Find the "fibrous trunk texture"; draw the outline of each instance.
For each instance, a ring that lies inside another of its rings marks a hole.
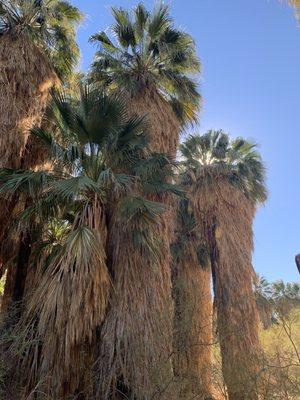
[[[65,399],[74,394],[83,387],[86,392],[88,386],[92,390],[91,376],[93,359],[90,349],[94,346],[96,329],[100,326],[104,318],[108,301],[111,284],[106,264],[105,248],[106,244],[106,226],[101,203],[96,197],[75,220],[71,236],[72,240],[55,255],[48,268],[43,272],[44,256],[38,266],[41,277],[34,276],[39,286],[34,290],[27,306],[27,310],[19,325],[25,334],[30,345],[24,354],[23,369],[26,385],[25,397],[34,389],[46,393],[54,398]]]
[[[59,82],[43,52],[24,35],[5,35],[0,38],[0,116],[0,168],[27,168],[25,161],[28,156],[28,149],[32,150],[32,146],[29,142],[30,129],[41,123],[51,87]],[[11,299],[16,273],[12,260],[18,251],[19,236],[11,236],[9,231],[13,221],[12,217],[18,198],[9,200],[0,199],[0,224],[1,228],[0,239],[0,262],[2,271],[9,267],[7,274],[7,285],[1,310],[6,311]],[[18,204],[18,212],[22,205]],[[35,158],[32,153],[29,158]]]
[[[171,359],[172,355],[172,339],[173,309],[171,271],[171,258],[170,243],[173,237],[174,223],[171,204],[173,198],[167,194],[162,196],[148,195],[139,191],[138,195],[146,197],[148,200],[162,202],[167,206],[167,210],[161,217],[155,230],[155,237],[160,246],[159,254],[156,260],[151,259],[143,250],[136,247],[134,243],[134,238],[130,230],[126,231],[123,224],[113,214],[109,228],[109,242],[111,246],[109,253],[111,270],[114,278],[114,289],[108,314],[102,330],[102,345],[99,359],[101,388],[99,394],[101,400],[108,399],[111,392],[116,393],[117,382],[121,380],[130,390],[131,395],[135,400],[174,398],[170,394],[173,372]],[[154,91],[146,92],[128,100],[128,114],[134,116],[145,116],[145,120],[148,125],[150,146],[150,150],[175,156],[179,135],[180,128],[170,106]]]
[[[135,247],[133,235],[130,229],[127,230],[123,223],[116,216],[109,227],[109,252],[111,259],[114,282],[110,308],[102,329],[101,346],[101,351],[98,370],[100,374],[97,378],[101,384],[99,399],[108,399],[110,395],[115,393],[119,379],[125,387],[129,388],[133,398],[141,400],[146,398],[161,399],[168,398],[166,392],[172,378],[171,370],[172,336],[172,318],[173,304],[170,296],[171,286],[170,270],[164,266],[170,265],[170,254],[167,247],[169,242],[163,240],[160,244],[160,253],[157,259],[152,259],[147,252]],[[162,222],[157,224],[155,235],[159,235],[163,229]]]
[[[194,210],[198,210],[198,217],[202,224],[207,243],[210,248],[211,262],[214,284],[218,331],[221,349],[223,374],[230,400],[258,400],[258,394],[260,344],[258,335],[259,329],[259,322],[253,289],[253,279],[254,273],[252,265],[253,237],[252,227],[255,210],[253,206],[241,191],[226,182],[217,179],[211,184],[198,191],[198,196],[192,196],[194,204]]]
[[[179,142],[180,124],[175,115],[170,105],[153,89],[146,90],[139,96],[133,97],[128,99],[128,111],[129,115],[145,116],[145,121],[148,126],[149,136],[149,146],[151,152],[163,153],[169,156],[175,157]]]
[[[0,84],[1,88],[0,103],[0,167],[19,168],[23,152],[28,139],[30,130],[33,126],[41,123],[47,101],[50,88],[57,82],[56,76],[51,68],[47,59],[41,50],[37,47],[25,36],[19,35],[17,36],[5,35],[0,38],[0,56],[1,60],[0,69]]]
[[[185,254],[176,261],[174,283],[175,307],[175,368],[176,376],[179,378],[180,398],[187,400],[210,398],[212,391],[212,375],[211,371],[212,361],[212,316],[213,312],[211,286],[211,272],[210,265],[202,266],[200,265],[197,254],[197,249],[194,242],[189,242],[185,250]]]

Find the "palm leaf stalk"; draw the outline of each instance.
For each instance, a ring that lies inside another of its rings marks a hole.
[[[67,79],[78,59],[79,51],[75,38],[76,28],[82,17],[78,10],[65,1],[1,0],[0,5],[0,50],[1,56],[0,83],[2,88],[0,99],[0,112],[1,116],[0,127],[0,167],[17,168],[28,168],[30,164],[34,166],[42,164],[45,160],[45,156],[40,147],[30,136],[30,128],[41,124],[51,88]],[[17,282],[18,268],[15,268],[13,261],[14,255],[18,253],[27,252],[25,242],[29,243],[28,234],[24,232],[19,236],[8,239],[8,230],[11,223],[11,214],[18,213],[18,209],[14,211],[18,198],[12,198],[10,203],[5,204],[1,203],[0,223],[2,230],[0,237],[1,252],[0,256],[1,274],[8,268],[5,298],[5,303],[9,304],[13,294],[15,284],[20,283],[21,287],[24,282]],[[24,243],[22,251],[20,243]]]
[[[176,376],[180,383],[180,393],[179,398],[189,399],[198,398],[210,398],[212,394],[212,350],[213,335],[212,318],[213,312],[211,286],[211,269],[204,239],[201,235],[201,229],[197,225],[187,198],[179,201],[176,234],[176,240],[172,247],[174,267],[174,296],[176,304],[175,309],[175,370]]]
[[[38,269],[40,276],[35,277],[38,288],[29,298],[25,311],[18,328],[25,331],[27,340],[30,344],[23,352],[21,358],[21,370],[29,393],[40,381],[42,390],[52,396],[65,398],[84,390],[87,396],[93,391],[91,376],[93,357],[96,347],[95,335],[103,320],[108,303],[111,284],[110,274],[111,268],[110,261],[106,256],[106,226],[112,199],[119,199],[119,216],[122,226],[130,226],[135,239],[134,246],[143,248],[143,252],[158,257],[160,252],[152,243],[154,235],[151,229],[164,209],[162,205],[133,195],[136,186],[154,186],[155,190],[167,190],[164,184],[153,180],[153,174],[157,175],[157,170],[169,172],[170,161],[163,155],[146,155],[147,136],[141,119],[128,118],[123,103],[113,96],[107,96],[83,86],[78,99],[69,99],[65,95],[53,94],[53,111],[59,141],[50,133],[37,128],[33,132],[52,150],[54,167],[52,171],[30,171],[2,170],[1,179],[2,185],[1,192],[7,195],[26,192],[32,199],[32,203],[19,217],[22,223],[34,222],[42,227],[42,233],[55,217],[66,224],[66,233],[63,240],[57,244],[45,247],[45,251],[40,253],[39,261],[32,259],[33,267]],[[123,167],[131,174],[120,173]]]
[[[240,138],[230,141],[227,135],[221,131],[210,131],[202,136],[190,136],[180,148],[184,159],[183,163],[186,169],[184,179],[186,184],[190,189],[190,202],[198,225],[202,230],[210,256],[217,314],[217,323],[221,349],[223,373],[229,396],[231,400],[258,399],[259,368],[260,346],[258,334],[258,315],[253,288],[254,271],[251,260],[253,245],[252,225],[257,205],[266,199],[264,168],[260,157],[256,150],[256,146]]]
[[[113,92],[121,93],[126,102],[129,115],[144,117],[149,129],[149,147],[151,151],[175,157],[179,141],[179,135],[183,125],[195,120],[200,100],[192,75],[199,72],[200,64],[195,52],[194,41],[189,35],[175,28],[167,6],[159,4],[151,13],[141,3],[131,12],[118,8],[111,9],[115,21],[110,31],[112,36],[103,31],[96,34],[90,39],[99,46],[90,74],[91,82],[97,87],[104,87]],[[112,331],[118,336],[118,342],[124,343],[111,361],[114,383],[121,377],[138,398],[163,396],[167,384],[172,378],[173,374],[170,359],[172,352],[172,322],[173,317],[170,244],[174,230],[174,219],[171,205],[175,202],[170,193],[150,193],[142,187],[142,192],[137,192],[138,196],[146,197],[147,200],[166,204],[166,210],[156,228],[156,238],[162,250],[155,262],[144,258],[144,253],[139,249],[133,252],[134,238],[130,232],[125,236],[128,240],[127,246],[120,247],[112,256],[112,268],[116,281],[117,293],[106,324],[103,330],[103,337],[108,340],[103,354],[113,355],[115,350],[114,343],[109,337]],[[113,211],[109,236],[113,242],[119,242],[124,235],[124,228],[114,217]],[[132,283],[133,270],[137,280],[136,284]],[[136,351],[136,339],[138,344],[139,351]],[[154,350],[157,344],[159,350]],[[146,322],[143,327],[143,318]],[[101,376],[106,373],[102,370]]]

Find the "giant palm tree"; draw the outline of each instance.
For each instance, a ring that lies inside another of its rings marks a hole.
[[[251,261],[251,255],[253,247],[253,238],[252,225],[256,207],[260,203],[266,200],[266,192],[264,182],[264,168],[260,157],[255,148],[256,146],[240,138],[230,141],[228,135],[220,131],[210,131],[202,136],[190,136],[181,147],[181,151],[186,169],[184,179],[185,183],[189,189],[189,197],[196,220],[202,230],[210,256],[217,313],[218,330],[221,348],[223,372],[229,395],[230,400],[258,399],[256,381],[259,376],[259,363],[260,347],[258,335],[258,316],[252,284],[254,273]]]
[[[195,44],[190,35],[175,28],[167,6],[160,4],[151,13],[140,3],[131,14],[123,9],[113,8],[112,12],[116,23],[110,29],[116,39],[110,39],[106,32],[100,32],[91,37],[91,41],[99,45],[99,50],[96,54],[92,69],[91,77],[93,81],[106,86],[113,90],[121,90],[128,102],[128,108],[130,112],[140,115],[146,115],[150,128],[150,146],[153,151],[163,152],[170,155],[176,155],[181,125],[195,119],[199,104],[199,97],[196,84],[191,78],[192,74],[198,73],[200,69],[200,64],[195,52]]]
[[[81,19],[81,15],[77,9],[65,1],[56,0],[52,1],[22,0],[0,0],[0,36],[1,70],[0,76],[2,87],[0,133],[0,158],[2,167],[20,167],[21,158],[29,135],[29,129],[41,121],[46,104],[50,88],[56,83],[58,78],[63,79],[69,74],[77,61],[79,52],[75,37],[76,26]]]
[[[11,196],[17,193],[25,193],[32,198],[31,206],[27,207],[20,217],[21,222],[30,222],[38,232],[36,246],[39,250],[31,256],[31,267],[39,270],[38,286],[30,298],[19,326],[29,345],[22,354],[21,372],[29,389],[36,388],[37,383],[42,383],[42,390],[55,398],[66,397],[83,388],[87,390],[89,380],[84,379],[91,371],[96,331],[103,321],[108,303],[111,285],[110,266],[106,259],[107,236],[106,225],[112,200],[118,201],[114,216],[134,238],[131,249],[139,248],[145,257],[158,258],[160,254],[153,232],[164,209],[163,205],[145,199],[135,194],[135,187],[151,186],[151,190],[167,190],[158,176],[168,172],[168,159],[162,155],[144,156],[148,140],[140,118],[128,118],[123,103],[114,97],[109,97],[84,86],[78,99],[69,99],[61,94],[53,97],[54,119],[58,140],[50,133],[38,128],[33,131],[52,151],[54,167],[52,173],[46,170],[34,171],[3,169],[1,173],[1,193]],[[55,235],[49,240],[49,231],[52,225],[60,227],[60,235]],[[115,242],[116,252],[122,243]],[[120,172],[122,168],[126,168],[127,174]],[[154,183],[152,173],[158,178]]]
[[[141,3],[131,13],[123,9],[116,8],[112,9],[115,22],[111,29],[113,39],[106,32],[100,32],[92,37],[92,41],[98,44],[99,50],[96,54],[91,73],[91,81],[99,87],[105,86],[110,92],[118,91],[125,97],[129,114],[144,116],[149,128],[149,143],[151,151],[176,156],[180,130],[184,124],[195,119],[199,103],[199,95],[195,84],[190,75],[198,72],[200,67],[195,51],[194,42],[189,35],[175,28],[167,6],[158,5],[152,13],[148,12]],[[174,223],[170,207],[157,228],[156,237],[163,251],[160,257],[155,260],[145,259],[143,254],[132,249],[134,239],[112,216],[109,234],[111,238],[110,243],[118,242],[123,238],[126,242],[126,246],[119,246],[110,252],[113,273],[115,277],[115,298],[112,302],[110,313],[102,330],[104,343],[100,359],[108,359],[111,365],[109,377],[106,376],[105,363],[99,362],[102,385],[101,393],[109,388],[112,376],[115,383],[120,378],[134,391],[137,398],[160,398],[172,377],[171,363],[172,325],[171,260],[170,244]],[[163,201],[168,207],[172,201],[170,195],[161,193],[150,194],[143,191],[149,200]]]
[[[24,168],[41,164],[44,160],[43,153],[37,139],[29,135],[29,131],[33,126],[41,123],[51,87],[56,84],[67,79],[78,59],[79,52],[75,37],[77,25],[81,19],[81,15],[76,7],[71,6],[67,1],[55,0],[51,1],[23,0],[0,0],[0,49],[1,59],[0,80],[1,86],[0,117],[0,167]],[[9,303],[16,280],[13,258],[20,251],[28,252],[28,246],[23,245],[24,249],[19,249],[20,236],[8,239],[6,227],[11,223],[11,214],[15,213],[16,198],[9,203],[1,203],[0,222],[2,228],[0,238],[0,275],[9,267],[5,298]],[[27,233],[22,233],[21,242],[27,242]]]
[[[188,199],[183,199],[179,201],[176,231],[176,240],[172,247],[173,252],[174,274],[175,322],[174,326],[175,348],[175,372],[180,384],[180,397],[187,400],[197,398],[210,398],[212,393],[212,345],[213,337],[212,316],[213,312],[211,286],[211,271],[206,249],[204,238],[194,216]]]

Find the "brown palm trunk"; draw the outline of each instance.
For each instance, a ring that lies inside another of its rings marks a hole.
[[[0,72],[0,84],[1,88],[0,101],[0,167],[17,168],[24,168],[24,154],[29,136],[29,132],[32,127],[41,123],[51,87],[58,82],[57,78],[44,55],[27,37],[20,35],[15,37],[8,35],[0,38],[0,53],[1,57]],[[11,216],[18,199],[13,199],[9,202],[1,200],[0,224],[1,228],[0,241],[1,250],[0,261],[4,271],[6,262],[12,259],[17,252],[15,239],[10,240],[8,232],[12,220]],[[12,272],[8,270],[8,285],[12,280],[9,276]],[[7,289],[4,297],[9,296],[11,291]]]
[[[174,223],[172,208],[172,197],[168,195],[158,196],[146,195],[149,200],[162,202],[167,205],[167,210],[161,218],[155,230],[155,236],[160,246],[160,251],[157,260],[153,260],[142,250],[135,247],[133,236],[113,214],[108,228],[110,245],[109,254],[112,273],[114,277],[114,289],[110,309],[102,331],[102,344],[99,364],[100,368],[100,380],[102,384],[100,391],[101,399],[107,399],[110,392],[114,392],[119,378],[131,391],[136,399],[157,399],[171,398],[173,376],[172,365],[173,308],[171,270],[171,256],[170,243],[173,237]],[[150,150],[175,156],[179,138],[180,127],[170,106],[153,90],[146,91],[138,97],[128,99],[128,114],[136,116],[145,116],[145,120],[148,125]]]
[[[211,270],[209,265],[204,266],[200,266],[196,252],[197,250],[194,243],[190,243],[185,250],[185,255],[176,261],[176,276],[174,280],[175,308],[175,344],[176,348],[175,359],[175,371],[179,381],[180,398],[187,400],[198,398],[210,398],[212,391],[212,375],[211,371],[212,361],[212,318],[213,310],[212,305],[211,282]]]
[[[42,51],[32,43],[26,36],[21,35],[15,36],[7,35],[0,38],[0,89],[0,167],[15,168],[25,168],[24,160],[29,158],[28,149],[32,150],[32,144],[28,143],[30,128],[41,123],[51,87],[56,84],[58,80]],[[12,261],[18,253],[19,239],[10,236],[9,229],[12,222],[12,215],[19,199],[15,198],[9,201],[1,200],[0,224],[1,228],[0,239],[0,261],[3,272],[7,267],[7,261]],[[2,309],[5,310],[11,299],[14,285],[23,285],[23,283],[14,282],[14,278],[20,275],[14,271],[14,263],[10,262],[10,266],[7,275],[7,281]],[[30,157],[31,161],[36,156],[31,152]]]
[[[21,35],[15,36],[9,35],[5,35],[0,38],[0,84],[1,88],[0,101],[0,167],[19,168],[24,149],[28,139],[30,130],[33,126],[41,123],[47,101],[50,88],[57,82],[57,78],[49,64],[48,60],[41,50],[33,44],[26,36]]]
[[[258,400],[259,362],[260,352],[258,316],[252,284],[254,273],[252,265],[253,237],[252,227],[255,209],[241,191],[228,184],[217,180],[212,186],[202,189],[201,196],[197,198],[196,205],[204,216],[202,222],[211,254],[211,264],[214,277],[215,297],[217,312],[217,323],[221,349],[223,374],[230,400]]]
[[[84,226],[92,230],[98,247],[93,249],[85,263],[79,265],[74,251],[78,251],[78,258],[84,249],[69,248],[44,270],[45,260],[49,254],[44,255],[35,266],[38,272],[29,275],[30,280],[26,282],[28,294],[32,291],[26,303],[26,309],[21,320],[21,328],[26,326],[31,344],[24,358],[22,373],[24,377],[24,385],[27,395],[34,389],[41,390],[52,398],[66,399],[73,395],[78,397],[80,391],[84,391],[84,396],[92,393],[92,370],[93,358],[90,350],[95,348],[96,330],[101,324],[105,316],[111,285],[110,277],[107,269],[105,249],[107,232],[104,212],[100,200],[96,197],[87,205],[82,213],[78,214],[74,222],[74,230],[79,226]],[[31,282],[35,282],[36,288],[29,287]]]

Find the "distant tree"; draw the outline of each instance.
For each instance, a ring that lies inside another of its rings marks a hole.
[[[296,283],[285,283],[281,281],[270,283],[263,277],[260,277],[255,283],[255,288],[256,300],[260,314],[261,319],[265,329],[269,328],[273,323],[277,323],[278,319],[287,317],[292,310],[300,307],[300,284]]]

